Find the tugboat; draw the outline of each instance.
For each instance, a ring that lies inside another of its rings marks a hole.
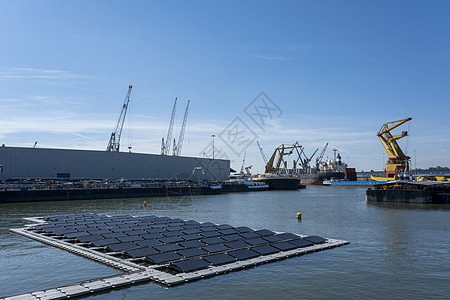
[[[283,157],[291,155],[293,151],[301,146],[297,144],[291,145],[287,145],[283,144],[277,147],[271,157],[267,162],[265,168],[265,173],[256,176],[251,179],[254,181],[260,181],[264,182],[269,186],[269,190],[296,190],[300,188],[305,188],[305,186],[299,183],[301,182],[299,177],[289,175],[287,167],[287,162],[283,160]],[[262,158],[265,158],[264,154]]]

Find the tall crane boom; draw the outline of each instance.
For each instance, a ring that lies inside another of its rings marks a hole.
[[[284,160],[283,157],[287,155],[291,155],[293,153],[293,149],[296,149],[301,147],[300,145],[296,144],[289,146],[283,144],[276,148],[275,150],[271,157],[268,161],[266,165],[265,171],[266,173],[277,174],[279,171],[281,164]]]
[[[132,88],[132,85],[129,85],[128,91],[123,105],[122,108],[120,116],[115,128],[114,132],[112,132],[106,151],[113,151],[118,152],[120,147],[120,140],[123,127],[129,102],[130,100],[130,96]]]
[[[267,162],[267,158],[264,153],[263,150],[260,145],[258,141],[257,140],[258,149],[259,149],[265,164],[267,164],[268,160]]]
[[[316,169],[319,169],[319,167],[321,160],[322,160],[327,148],[328,144],[327,142],[319,156],[316,159]]]
[[[164,138],[162,139],[161,154],[162,155],[168,155],[170,151],[171,142],[172,138],[173,126],[174,126],[175,114],[176,110],[177,98],[175,98],[174,104],[173,106],[172,113],[169,125],[167,136],[166,140],[164,142]]]
[[[175,139],[174,142],[173,155],[178,156],[181,154],[184,138],[186,125],[188,116],[188,112],[190,101],[191,100],[188,100],[185,111],[182,126],[180,132],[178,143],[175,143]]]
[[[401,135],[392,135],[391,131],[396,128],[409,121],[413,118],[406,118],[404,119],[390,122],[383,124],[381,128],[377,134],[382,144],[385,149],[388,156],[388,160],[386,164],[386,169],[385,169],[387,177],[393,177],[397,176],[400,171],[409,171],[409,161],[410,157],[404,154],[404,153],[396,141],[408,135],[407,131],[402,131]]]

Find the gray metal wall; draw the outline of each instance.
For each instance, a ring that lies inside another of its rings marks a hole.
[[[7,147],[0,147],[0,180],[15,178],[57,178],[58,173],[62,174],[69,173],[71,179],[86,178],[91,178],[116,180],[121,178],[130,179],[196,179],[225,180],[229,177],[230,164],[229,160],[166,156],[134,153],[81,150],[53,149]],[[193,172],[194,168],[200,168],[198,171]]]

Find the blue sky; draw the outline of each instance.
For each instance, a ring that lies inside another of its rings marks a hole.
[[[450,166],[450,100],[450,2],[443,1],[28,1],[0,1],[0,101],[2,116],[0,120],[0,143],[10,146],[32,147],[36,140],[38,147],[104,150],[117,120],[129,83],[134,86],[121,144],[123,152],[131,144],[135,153],[160,153],[161,138],[166,135],[174,98],[179,99],[174,137],[177,138],[187,99],[191,102],[182,155],[191,156],[211,155],[211,135],[216,134],[215,147],[217,155],[226,155],[235,169],[239,169],[246,150],[246,165],[253,165],[253,171],[262,171],[264,165],[255,141],[259,141],[268,157],[279,144],[299,142],[308,154],[330,142],[326,156],[332,157],[332,148],[337,148],[345,161],[358,170],[383,169],[386,157],[376,134],[383,123],[410,117],[412,121],[400,129],[409,130],[410,136],[399,142],[417,167]],[[246,113],[262,91],[278,109],[261,126]],[[230,141],[229,129],[235,125],[248,131],[249,143],[238,147]]]

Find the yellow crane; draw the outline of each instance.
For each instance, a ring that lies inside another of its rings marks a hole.
[[[284,160],[283,161],[283,157],[287,155],[288,156],[292,154],[295,148],[296,149],[301,147],[301,146],[297,144],[288,146],[288,145],[283,144],[278,147],[275,150],[271,157],[268,161],[265,168],[265,173],[274,174],[278,174],[280,170],[281,164]]]
[[[406,118],[404,119],[390,122],[383,124],[383,125],[377,134],[386,151],[388,158],[385,168],[386,176],[389,179],[397,179],[399,174],[402,172],[409,171],[409,163],[410,157],[404,154],[404,153],[396,141],[408,135],[407,131],[402,131],[401,135],[394,135],[390,132],[396,128],[413,119],[411,118]],[[372,177],[374,180],[378,179],[386,180],[386,178]]]

